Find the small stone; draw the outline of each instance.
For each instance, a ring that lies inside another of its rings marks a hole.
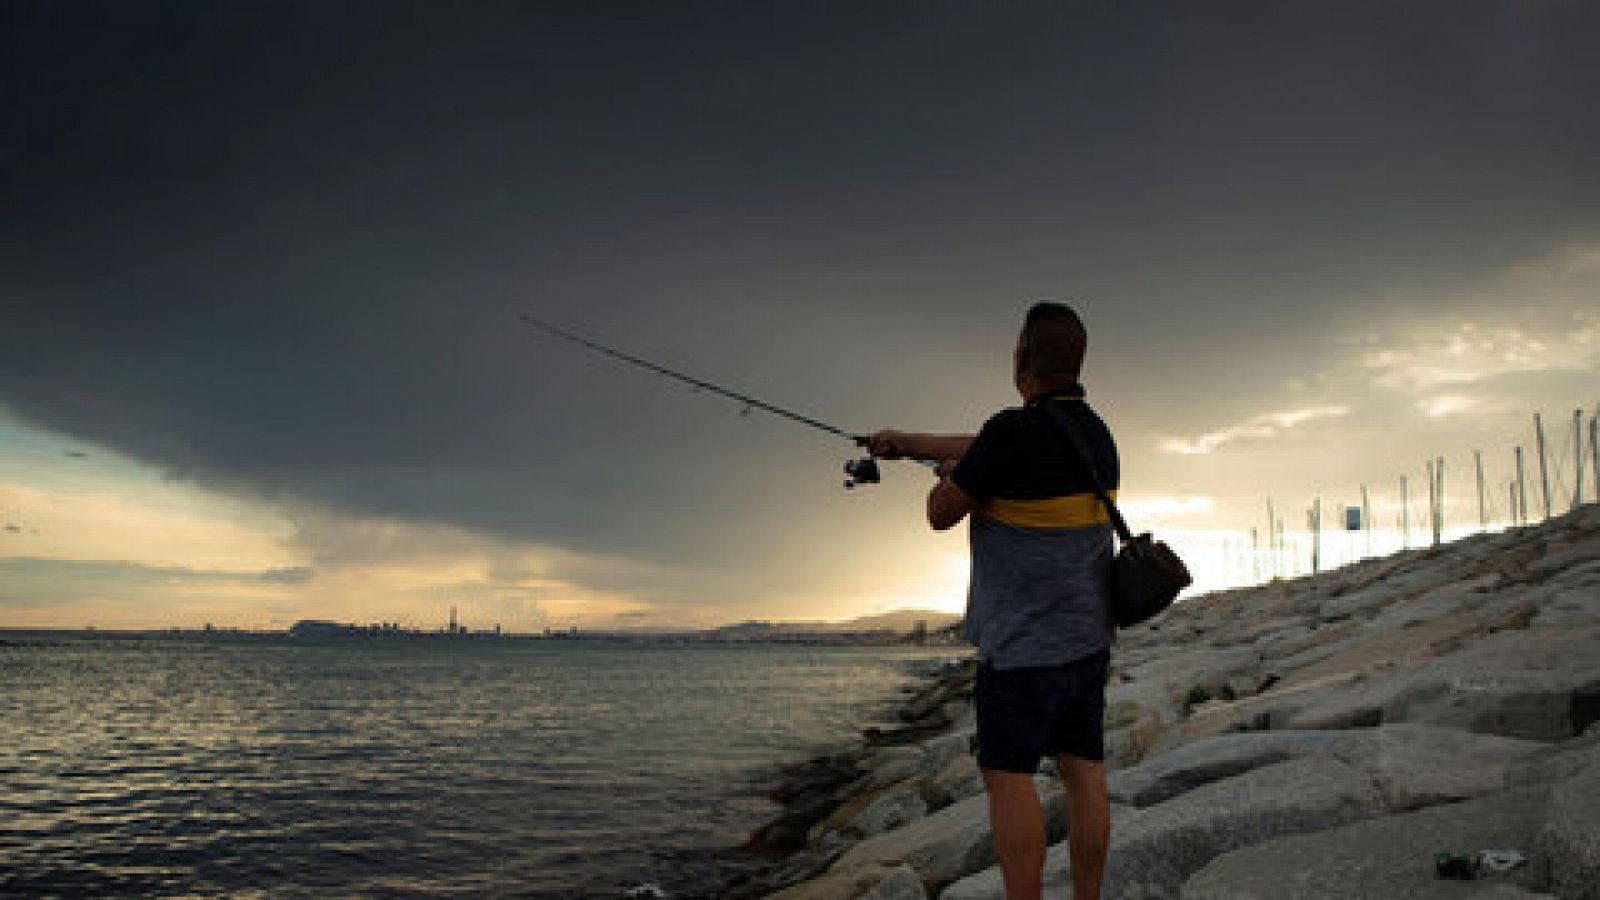
[[[928,894],[919,876],[910,866],[901,865],[861,896],[860,900],[927,900]]]

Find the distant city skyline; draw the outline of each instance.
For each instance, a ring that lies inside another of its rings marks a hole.
[[[1544,514],[1531,423],[1543,413],[1552,498],[1577,489],[1572,412],[1600,410],[1600,116],[1595,4],[1438,2],[937,7],[827,3],[777,7],[177,3],[160,7],[19,1],[0,14],[0,97],[9,112],[0,158],[0,627],[286,626],[304,618],[423,621],[448,604],[509,629],[706,627],[745,620],[841,620],[902,607],[963,608],[966,536],[923,526],[924,469],[887,462],[882,485],[841,491],[844,442],[641,373],[519,326],[523,311],[849,429],[968,431],[1015,398],[1009,356],[1023,309],[1044,297],[1074,303],[1091,332],[1084,384],[1120,442],[1128,518],[1182,547],[1205,589],[1265,576],[1268,499],[1303,567],[1312,502],[1335,527],[1367,484],[1375,553],[1397,545],[1403,475],[1418,543],[1428,460],[1445,459],[1446,535],[1478,527],[1474,450],[1482,453],[1492,525],[1506,523],[1519,444],[1535,520]],[[1365,539],[1330,530],[1326,561],[1366,552]]]

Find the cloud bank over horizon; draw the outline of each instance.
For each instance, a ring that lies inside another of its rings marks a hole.
[[[1129,503],[1149,527],[1245,534],[1271,495],[1287,510],[1375,485],[1386,513],[1396,477],[1444,454],[1458,474],[1480,448],[1501,498],[1514,446],[1541,409],[1555,444],[1575,407],[1593,411],[1600,360],[1600,121],[1588,114],[1600,69],[1586,42],[1600,14],[1579,4],[1239,5],[1227,14],[1173,9],[905,11],[826,4],[783,10],[445,8],[177,6],[161,17],[136,8],[14,3],[0,19],[1,98],[17,125],[0,138],[0,290],[6,309],[0,335],[0,624],[203,621],[273,624],[317,613],[366,619],[438,617],[452,600],[511,623],[715,624],[745,618],[843,618],[901,605],[961,608],[964,540],[921,530],[922,470],[887,466],[885,485],[847,494],[836,487],[846,443],[681,388],[518,326],[520,310],[850,429],[970,430],[1014,398],[1008,357],[1021,313],[1033,299],[1063,297],[1080,307],[1092,333],[1085,383],[1119,436]],[[1449,485],[1460,511],[1471,485]]]

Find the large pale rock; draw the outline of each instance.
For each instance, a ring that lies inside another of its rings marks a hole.
[[[927,900],[928,895],[918,874],[910,866],[902,865],[861,896],[860,900]]]
[[[1374,673],[1385,670],[1415,667],[1448,652],[1466,641],[1487,634],[1487,629],[1477,613],[1469,608],[1397,627],[1364,627],[1345,640],[1322,648],[1315,659],[1307,658],[1284,660],[1281,664],[1286,683],[1291,685],[1343,673]]]
[[[1312,650],[1336,643],[1356,633],[1360,629],[1356,623],[1347,622],[1331,625],[1320,625],[1315,622],[1286,631],[1269,635],[1257,641],[1255,648],[1261,659],[1270,666],[1277,661],[1292,658]]]
[[[1265,704],[1259,715],[1261,727],[1294,729],[1333,730],[1376,727],[1385,721],[1385,710],[1407,691],[1415,669],[1394,668],[1343,676],[1328,676],[1306,685],[1294,685],[1302,690],[1280,692]]]
[[[1184,677],[1192,668],[1175,669],[1170,666],[1153,667],[1138,681],[1111,685],[1106,693],[1105,736],[1106,761],[1109,768],[1118,768],[1134,764],[1142,760],[1166,728],[1179,718],[1179,696],[1184,689],[1171,678]]]
[[[887,785],[875,785],[867,780],[858,781],[826,817],[814,824],[807,832],[807,842],[814,845],[828,835],[838,833],[851,841],[892,828],[925,814],[928,810],[926,779],[915,777]]]
[[[969,678],[939,678],[929,685],[921,689],[905,703],[899,712],[900,719],[907,722],[914,722],[929,717],[953,700],[970,696],[972,684]]]
[[[1533,624],[1540,626],[1568,626],[1600,622],[1600,559],[1576,566],[1551,577],[1548,581],[1527,592],[1529,598],[1540,608]]]
[[[1179,745],[1135,767],[1114,772],[1107,778],[1112,799],[1142,807],[1158,803],[1201,785],[1284,760],[1329,752],[1371,776],[1389,808],[1400,811],[1469,798],[1508,787],[1514,776],[1547,751],[1549,744],[1417,724],[1400,723],[1370,729],[1248,732],[1212,736]]]
[[[1485,594],[1493,589],[1504,577],[1497,573],[1486,573],[1441,586],[1392,604],[1362,626],[1365,631],[1391,631],[1430,621],[1472,608],[1483,601]]]
[[[1583,770],[1576,778],[1556,784],[1552,790],[1547,821],[1538,836],[1538,847],[1549,859],[1552,890],[1565,900],[1595,900],[1600,897],[1600,761]]]
[[[1303,616],[1280,616],[1257,615],[1247,621],[1234,623],[1231,627],[1225,629],[1218,637],[1227,640],[1231,643],[1252,645],[1258,649],[1266,643],[1295,634],[1303,634],[1309,632],[1309,626],[1316,620]]]
[[[1500,631],[1526,629],[1535,623],[1543,609],[1538,599],[1530,596],[1530,592],[1518,590],[1492,595],[1473,611],[1488,633]]]
[[[975,724],[975,712],[972,700],[968,697],[949,701],[940,709],[940,714],[951,723],[952,730],[971,730]]]
[[[1189,743],[1133,767],[1113,772],[1107,779],[1112,800],[1139,807],[1151,806],[1208,783],[1235,776],[1260,767],[1319,752],[1329,752],[1342,739],[1338,734],[1322,731],[1280,731],[1220,735]]]
[[[1328,596],[1338,596],[1354,593],[1391,579],[1416,563],[1415,553],[1400,553],[1364,561],[1350,567],[1347,571],[1331,573],[1329,577],[1332,583],[1324,598],[1319,598],[1318,605]]]
[[[981,774],[972,755],[963,755],[952,759],[948,765],[928,780],[930,808],[936,810],[982,793],[984,789]]]
[[[950,881],[966,873],[992,864],[995,858],[989,828],[986,796],[975,796],[897,829],[871,837],[850,848],[831,868],[834,873],[869,867],[896,867],[906,863],[926,879],[937,883]]]
[[[882,787],[901,781],[919,774],[923,771],[923,752],[920,746],[912,745],[884,747],[860,765],[866,770],[866,787]]]
[[[1195,710],[1189,718],[1168,729],[1150,753],[1152,757],[1189,742],[1222,734],[1251,731],[1280,730],[1300,728],[1291,721],[1307,710],[1345,701],[1354,689],[1374,683],[1374,676],[1361,673],[1342,673],[1313,680],[1273,686],[1259,695],[1224,704],[1208,704]],[[1364,718],[1353,723],[1334,725],[1317,724],[1306,730],[1369,726],[1381,723],[1381,701],[1377,711],[1358,709]],[[1392,673],[1386,673],[1383,680],[1392,681]]]
[[[1600,722],[1588,728],[1581,737],[1548,746],[1545,752],[1528,760],[1517,767],[1510,777],[1513,785],[1548,785],[1575,779],[1591,766],[1600,764]]]
[[[1422,722],[1536,740],[1559,740],[1579,734],[1600,715],[1600,639],[1600,626],[1538,629],[1497,633],[1423,668],[1410,681],[1408,687],[1386,711],[1385,720]]]
[[[1397,719],[1451,725],[1464,729],[1550,740],[1571,736],[1578,722],[1573,722],[1574,693],[1595,693],[1600,687],[1600,679],[1576,681],[1567,673],[1480,669],[1433,681],[1419,681],[1389,706]]]
[[[1133,681],[1108,685],[1106,696],[1108,729],[1124,727],[1142,719],[1150,719],[1163,723],[1169,723],[1178,719],[1195,672],[1208,666],[1201,654],[1192,654],[1184,657],[1168,659],[1146,665],[1132,671]],[[1247,654],[1250,648],[1240,648]]]
[[[1600,717],[1600,652],[1600,627],[1539,628],[1491,634],[1454,653],[1394,671],[1375,671],[1343,687],[1305,695],[1297,708],[1282,709],[1271,725],[1292,728],[1336,728],[1369,727],[1388,722],[1417,722],[1536,740],[1557,740],[1573,736]]]
[[[992,866],[962,878],[948,886],[936,895],[939,900],[1004,900],[1005,893],[1002,875],[998,866]],[[1069,844],[1063,840],[1048,847],[1045,865],[1046,881],[1044,897],[1070,896],[1070,874]],[[1115,803],[1111,807],[1112,834],[1113,842],[1128,828],[1134,819],[1145,814],[1141,810]]]
[[[1346,825],[1321,832],[1284,837],[1222,855],[1187,880],[1182,887],[1182,900],[1347,900],[1351,898],[1445,898],[1499,896],[1518,897],[1541,887],[1542,860],[1537,857],[1532,843],[1545,809],[1545,789],[1518,789],[1470,801]],[[1488,882],[1467,883],[1437,879],[1433,869],[1433,855],[1438,852],[1472,852],[1483,850],[1516,850],[1530,857],[1530,864],[1509,874],[1486,876]]]
[[[1348,668],[1341,663],[1325,664],[1328,660],[1338,658],[1348,653],[1352,648],[1362,645],[1363,637],[1359,631],[1308,648],[1294,654],[1273,661],[1267,666],[1279,679],[1293,683],[1298,680],[1317,677],[1321,673],[1331,670],[1337,671]]]
[[[919,747],[921,754],[919,761],[919,769],[924,774],[932,776],[942,771],[954,760],[962,756],[969,756],[971,743],[975,730],[974,726],[957,729],[924,742]]]
[[[862,865],[841,871],[831,871],[815,879],[798,884],[768,895],[766,900],[838,900],[857,897],[873,888],[894,873],[894,869],[887,866]]]
[[[1358,615],[1371,615],[1399,599],[1393,582],[1372,585],[1352,592],[1330,597],[1323,601],[1317,611],[1319,618],[1327,622],[1339,622]]]
[[[880,795],[849,823],[849,827],[862,836],[870,836],[905,824],[928,813],[928,806],[918,785],[914,783],[906,783]]]
[[[1327,755],[1286,761],[1204,786],[1147,809],[1127,811],[1113,817],[1112,843],[1105,881],[1105,897],[1112,900],[1176,897],[1183,879],[1222,853],[1284,835],[1325,829],[1381,814],[1384,804],[1370,781],[1354,768]],[[996,900],[1005,896],[998,868],[953,883],[940,900]],[[1064,844],[1046,854],[1045,895],[1063,897],[1070,888],[1070,860]]]
[[[1560,577],[1584,565],[1600,559],[1600,533],[1575,534],[1570,537],[1551,542],[1540,557],[1528,565],[1528,571],[1540,581]]]
[[[1152,718],[1140,718],[1133,725],[1106,731],[1104,738],[1105,761],[1108,768],[1114,769],[1136,764],[1147,757],[1159,741],[1165,729],[1162,723]]]
[[[1513,773],[1548,750],[1548,745],[1538,742],[1415,724],[1402,723],[1340,735],[1334,750],[1337,756],[1369,775],[1383,796],[1386,806],[1393,811],[1407,811],[1444,803],[1450,803],[1503,790],[1512,783]]]
[[[1261,658],[1253,647],[1243,646],[1235,646],[1210,650],[1199,657],[1192,669],[1182,675],[1182,680],[1174,686],[1187,698],[1197,693],[1207,697],[1222,697],[1227,693],[1229,682],[1236,678],[1254,676],[1260,672]]]
[[[995,861],[992,839],[989,827],[987,795],[967,799],[899,828],[870,837],[847,850],[829,870],[836,873],[864,867],[891,867],[907,864],[916,871],[929,889],[936,889],[966,874],[984,869]],[[1047,778],[1038,778],[1048,837],[1058,840],[1065,832],[1064,797],[1057,782]]]

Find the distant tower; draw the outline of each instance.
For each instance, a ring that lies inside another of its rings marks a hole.
[[[453,634],[457,633],[457,609],[455,604],[451,604],[450,609],[448,633]]]

